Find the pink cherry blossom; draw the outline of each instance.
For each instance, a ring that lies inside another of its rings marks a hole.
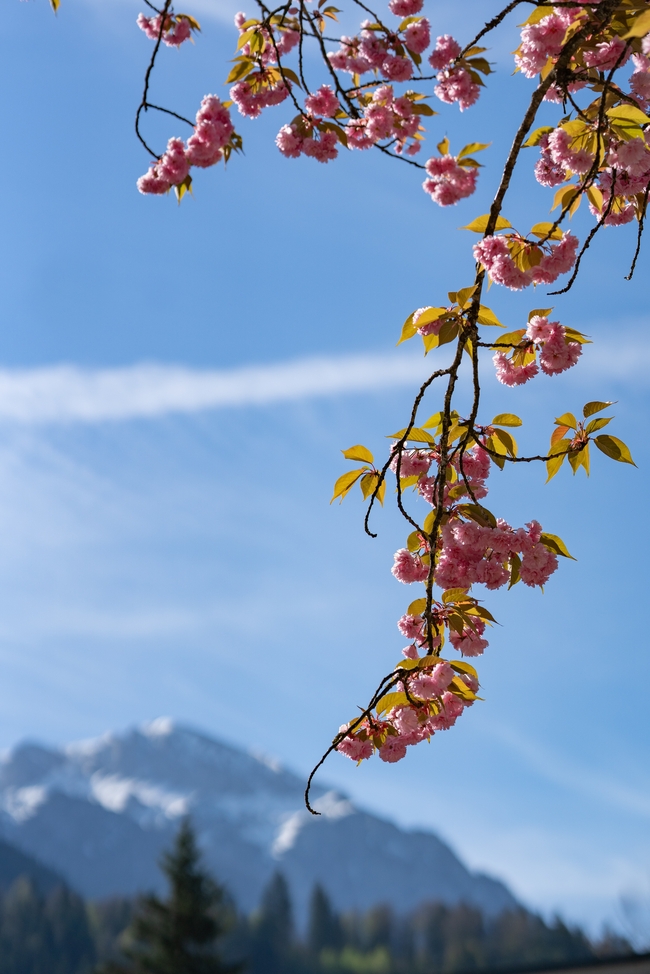
[[[391,12],[395,15],[404,18],[419,13],[423,5],[423,0],[390,0],[388,5]]]
[[[370,758],[373,752],[373,748],[372,743],[368,740],[364,740],[351,736],[347,736],[338,744],[336,749],[347,757],[356,762],[362,760]]]
[[[394,763],[404,758],[406,754],[406,745],[401,737],[388,736],[384,744],[379,749],[379,756],[381,760],[390,763]]]
[[[428,60],[432,68],[439,71],[448,67],[460,54],[462,49],[459,43],[450,35],[443,35],[436,38],[436,46],[430,55]]]
[[[430,177],[423,182],[423,189],[431,196],[432,200],[442,206],[455,205],[458,201],[471,195],[475,191],[478,172],[475,168],[465,168],[458,165],[456,158],[448,155],[438,157],[432,157],[426,164],[426,170]]]
[[[329,117],[333,117],[340,109],[340,104],[338,99],[331,87],[327,85],[322,85],[318,91],[308,96],[305,101],[305,106],[308,112],[314,115]]]
[[[406,584],[425,581],[428,576],[428,566],[422,563],[419,555],[413,554],[406,549],[400,549],[395,553],[392,573],[397,580]]]
[[[417,54],[421,54],[429,47],[430,41],[430,26],[429,22],[425,17],[408,25],[404,33],[404,41],[407,48]]]

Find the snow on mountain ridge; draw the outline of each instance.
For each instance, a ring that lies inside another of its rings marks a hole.
[[[373,900],[392,900],[405,910],[423,899],[474,902],[492,914],[516,903],[502,883],[469,871],[432,832],[407,832],[380,818],[361,811],[340,793],[316,787],[313,799],[322,815],[316,819],[303,808],[304,781],[266,756],[248,753],[163,717],[141,727],[67,745],[59,751],[32,744],[19,745],[0,761],[0,835],[66,875],[73,886],[90,896],[102,896],[160,887],[162,880],[155,864],[185,814],[191,814],[206,861],[219,879],[227,884],[244,910],[253,908],[274,870],[280,868],[289,879],[299,919],[303,920],[313,883],[320,881],[340,909],[366,905]]]

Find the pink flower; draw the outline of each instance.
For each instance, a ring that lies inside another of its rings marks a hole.
[[[181,138],[173,138],[168,141],[168,145],[166,151],[160,160],[159,167],[160,176],[171,185],[176,185],[182,183],[189,173],[190,164],[185,154],[185,146]]]
[[[151,166],[147,173],[139,178],[137,182],[137,187],[140,193],[144,194],[161,195],[168,192],[171,187],[169,182],[163,178],[157,163]]]
[[[305,106],[308,112],[314,115],[332,117],[340,110],[340,104],[331,87],[327,85],[322,85],[320,89],[315,93],[307,97],[305,101]]]
[[[383,60],[381,64],[381,71],[385,77],[394,82],[404,82],[408,80],[412,77],[413,69],[412,63],[410,59],[397,55],[387,55]]]
[[[625,42],[621,37],[615,36],[611,41],[598,44],[594,50],[585,49],[583,55],[585,64],[589,67],[595,67],[602,71],[609,71],[616,66],[623,66],[629,58],[631,53],[630,49],[626,50],[626,46]]]
[[[417,712],[410,707],[400,707],[391,711],[389,718],[391,722],[400,735],[405,735],[410,734],[417,730],[419,725]]]
[[[423,184],[424,191],[429,193],[434,201],[442,206],[455,205],[458,201],[471,195],[475,190],[478,171],[473,168],[466,168],[459,165],[456,157],[448,155],[434,157],[428,160],[425,167],[429,177]]]
[[[432,455],[426,451],[412,450],[402,450],[399,466],[401,479],[413,476],[427,475],[432,462]],[[389,468],[395,473],[397,473],[398,467],[398,456],[396,451]]]
[[[556,554],[540,543],[531,546],[524,553],[520,570],[521,580],[530,587],[543,586],[547,581],[551,574],[557,569],[558,563]]]
[[[395,15],[403,18],[419,13],[423,5],[423,0],[390,0],[388,5],[391,12]]]
[[[440,74],[438,84],[434,87],[434,92],[439,99],[445,103],[450,104],[458,102],[460,110],[463,111],[475,103],[480,95],[480,87],[472,79],[468,71],[463,67],[447,68]]]
[[[424,621],[421,616],[404,615],[397,621],[397,626],[400,632],[408,639],[422,639]]]
[[[191,36],[191,29],[189,21],[183,17],[175,19],[167,15],[162,35],[163,42],[169,47],[178,47]],[[161,17],[147,18],[144,14],[140,13],[137,19],[137,23],[149,39],[157,41],[160,35]]]
[[[402,649],[402,654],[405,658],[412,659],[417,659],[419,654],[417,649],[415,645],[410,645]]]
[[[404,33],[404,41],[407,48],[417,54],[422,54],[430,44],[430,26],[429,22],[425,17],[408,25]]]
[[[305,139],[302,146],[302,150],[304,154],[314,158],[321,163],[325,163],[334,159],[338,156],[337,139],[336,133],[331,131],[320,132],[320,138],[317,140],[313,137]]]
[[[390,763],[394,763],[404,758],[406,754],[406,745],[400,737],[388,736],[384,744],[379,749],[379,756],[381,760]]]
[[[565,331],[559,323],[553,323],[554,327],[552,335],[545,343],[539,357],[541,370],[548,375],[555,375],[565,371],[575,365],[582,352],[581,344],[574,342],[565,342]]]
[[[454,678],[454,671],[448,662],[441,662],[434,667],[430,674],[424,673],[413,678],[410,682],[410,690],[416,696],[422,699],[431,699],[442,696]]]
[[[471,657],[482,655],[489,642],[481,637],[485,629],[485,622],[478,617],[473,617],[472,621],[475,631],[467,626],[463,629],[463,633],[460,634],[450,629],[450,640],[455,649],[459,651],[465,656]]]
[[[304,139],[298,132],[295,125],[284,125],[280,130],[276,138],[276,144],[283,155],[288,158],[297,158],[300,156]]]
[[[399,581],[406,584],[417,582],[422,582],[427,579],[429,570],[427,565],[423,564],[419,556],[411,553],[406,549],[400,549],[395,554],[393,567],[391,571],[395,578]]]
[[[370,758],[373,752],[373,746],[369,740],[362,741],[352,736],[347,736],[338,744],[336,749],[347,757],[354,761],[358,761]]]
[[[573,139],[566,130],[560,127],[548,134],[547,139],[548,154],[553,163],[560,168],[582,174],[587,173],[593,164],[594,156],[585,149],[573,149]]]
[[[519,52],[515,57],[515,61],[519,69],[529,78],[535,77],[545,66],[549,57],[556,57],[560,53],[567,26],[563,18],[554,13],[545,17],[536,24],[525,25],[521,33],[521,43]]]
[[[459,43],[450,35],[442,35],[437,38],[435,48],[430,55],[428,60],[432,68],[439,71],[448,67],[460,54],[462,49]]]
[[[438,714],[430,719],[428,722],[434,730],[444,730],[448,729],[454,725],[457,719],[462,713],[464,709],[463,703],[452,693],[448,692],[443,695],[442,700],[444,709]]]

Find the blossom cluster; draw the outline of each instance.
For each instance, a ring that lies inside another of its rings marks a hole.
[[[517,348],[510,356],[500,350],[496,352],[493,359],[497,378],[502,384],[509,386],[522,385],[538,374],[539,368],[547,375],[557,375],[567,370],[576,364],[582,352],[582,345],[567,335],[566,329],[558,322],[549,322],[546,316],[533,315],[525,332],[524,351],[523,357]],[[539,349],[539,367],[535,358]]]
[[[230,143],[235,130],[228,110],[216,95],[207,95],[203,99],[196,117],[196,124],[192,135],[185,144],[181,138],[170,138],[166,151],[160,159],[150,167],[149,171],[138,180],[138,188],[141,193],[158,195],[168,192],[172,186],[180,186],[188,179],[191,166],[205,168],[216,164],[223,156],[225,147]]]
[[[561,275],[569,271],[575,265],[578,240],[572,233],[566,232],[556,244],[549,240],[546,244],[531,242],[517,234],[495,235],[485,237],[472,247],[476,260],[484,267],[492,281],[513,290],[520,290],[532,284],[551,284]]]
[[[172,16],[166,15],[161,33],[162,16],[148,17],[141,13],[137,19],[137,24],[149,39],[157,41],[160,36],[164,44],[170,47],[178,47],[191,37],[192,31],[198,29],[198,25],[194,19],[185,15]]]

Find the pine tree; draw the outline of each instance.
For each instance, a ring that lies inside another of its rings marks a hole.
[[[313,890],[310,902],[309,922],[307,942],[309,950],[314,956],[318,957],[321,951],[325,949],[339,950],[342,945],[342,933],[339,918],[333,910],[330,901],[322,887],[318,883]]]
[[[275,873],[263,893],[259,911],[254,917],[251,924],[252,940],[249,958],[253,974],[285,974],[294,967],[294,959],[292,955],[293,941],[293,926],[291,902],[287,883],[282,873]]]
[[[238,965],[228,965],[222,960],[217,943],[227,929],[227,909],[224,893],[201,868],[193,830],[186,819],[180,828],[173,850],[163,857],[162,868],[169,882],[170,890],[168,898],[164,901],[153,895],[143,897],[136,910],[132,924],[127,933],[129,944],[124,951],[127,961],[125,965],[110,965],[106,970],[111,974],[228,974],[239,970]]]

